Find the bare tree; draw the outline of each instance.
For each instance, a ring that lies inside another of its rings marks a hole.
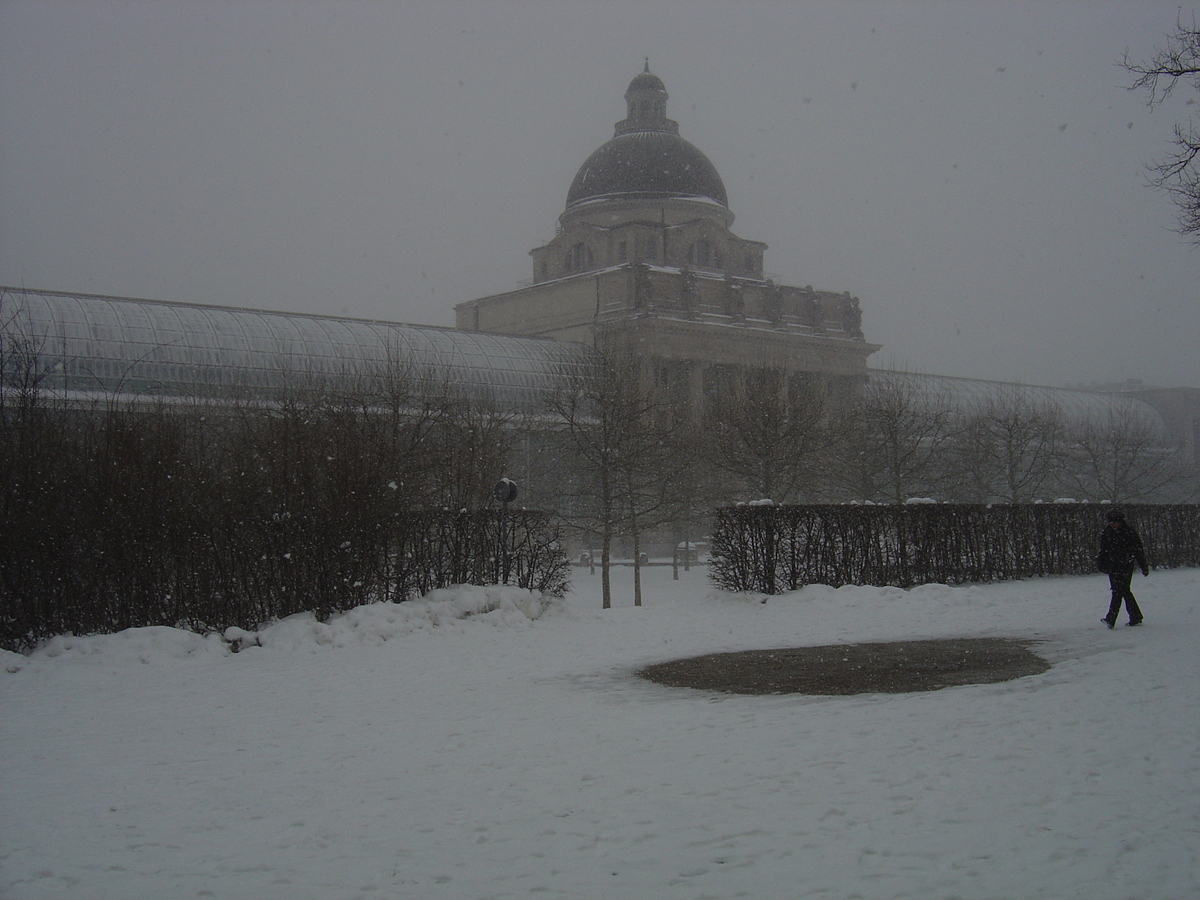
[[[439,479],[442,491],[439,501],[445,507],[475,509],[485,507],[490,503],[495,485],[506,473],[514,438],[512,427],[514,416],[487,400],[461,398],[448,402],[441,412],[441,419],[436,432],[439,444],[436,460],[441,471]]]
[[[858,499],[896,503],[933,491],[943,484],[946,473],[944,457],[953,440],[955,407],[950,397],[942,390],[923,383],[918,376],[899,370],[872,371],[855,415],[851,417],[847,426],[839,480],[847,492]]]
[[[1167,100],[1181,82],[1200,91],[1200,29],[1194,20],[1188,26],[1179,18],[1165,45],[1157,50],[1148,62],[1135,62],[1125,53],[1120,64],[1135,77],[1129,90],[1146,90],[1148,104],[1152,109]],[[1174,127],[1174,153],[1148,165],[1151,183],[1171,195],[1179,210],[1178,231],[1194,242],[1200,242],[1200,173],[1197,169],[1197,158],[1200,153],[1200,128],[1190,119],[1186,122],[1177,122]]]
[[[676,439],[679,420],[645,375],[637,356],[615,342],[598,341],[595,365],[557,393],[549,405],[558,423],[576,475],[577,518],[600,535],[603,607],[611,608],[611,567],[613,544],[618,534],[628,533],[634,540],[635,605],[640,605],[640,536],[646,526],[655,523],[670,503],[681,466]]]
[[[1130,400],[1114,402],[1103,418],[1079,425],[1071,432],[1072,482],[1081,499],[1108,500],[1120,503],[1152,500],[1182,480],[1183,474],[1175,458],[1177,453],[1166,447],[1154,423]]]
[[[1017,387],[1002,387],[996,389],[976,408],[969,413],[954,442],[954,462],[950,490],[960,498],[979,502],[997,500],[1008,503],[1030,502],[1055,485],[1062,470],[1065,425],[1061,410],[1050,401],[1040,402],[1025,395]]]
[[[29,333],[19,317],[19,312],[9,312],[0,303],[0,416],[6,416],[14,410],[22,415],[36,406],[43,397],[45,383],[51,374],[51,366],[45,356],[45,341],[43,337]]]
[[[819,491],[820,462],[833,443],[832,432],[827,423],[824,395],[818,382],[790,378],[782,369],[749,369],[731,373],[727,382],[717,385],[716,395],[709,400],[704,419],[705,441],[709,466],[732,479],[732,487],[724,492],[735,497],[789,502],[812,498]]]
[[[366,432],[364,452],[374,469],[374,480],[386,486],[395,510],[452,504],[454,492],[444,483],[446,470],[444,429],[458,399],[445,372],[418,366],[399,348],[389,347],[383,362],[367,364],[354,373],[348,372],[338,381],[346,386],[338,398],[340,404],[355,411],[355,418]]]

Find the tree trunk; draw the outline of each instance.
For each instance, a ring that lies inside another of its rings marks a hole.
[[[607,609],[611,608],[610,552],[612,537],[612,527],[610,521],[605,521],[602,536],[601,565],[602,583],[602,608]]]
[[[642,607],[641,579],[640,544],[640,532],[635,522],[632,527],[633,550],[634,556],[634,607]]]

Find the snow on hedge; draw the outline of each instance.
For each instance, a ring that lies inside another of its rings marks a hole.
[[[562,600],[517,587],[463,585],[433,591],[421,599],[401,603],[383,602],[359,606],[320,622],[310,611],[265,624],[254,632],[231,626],[222,633],[199,634],[183,629],[161,626],[130,628],[117,633],[81,636],[63,635],[52,638],[27,656],[0,650],[0,669],[14,673],[33,661],[96,657],[115,662],[150,662],[227,654],[260,647],[277,650],[312,650],[360,645],[377,645],[403,634],[462,626],[467,620],[493,626],[521,627],[562,605]]]

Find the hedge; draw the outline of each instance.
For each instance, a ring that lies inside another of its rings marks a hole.
[[[1095,557],[1108,506],[1081,504],[980,505],[914,504],[906,505],[817,505],[736,507],[717,510],[712,541],[710,579],[720,589],[774,594],[795,590],[807,584],[901,586],[929,583],[989,582],[1050,575],[1075,575],[1095,572]],[[1129,505],[1121,508],[1143,539],[1151,566],[1163,568],[1200,566],[1200,505]]]

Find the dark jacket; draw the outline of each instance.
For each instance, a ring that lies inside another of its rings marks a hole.
[[[1132,527],[1123,522],[1117,528],[1105,527],[1100,538],[1100,548],[1096,561],[1096,565],[1099,571],[1105,573],[1116,573],[1131,572],[1140,567],[1144,574],[1148,569],[1142,541]]]

